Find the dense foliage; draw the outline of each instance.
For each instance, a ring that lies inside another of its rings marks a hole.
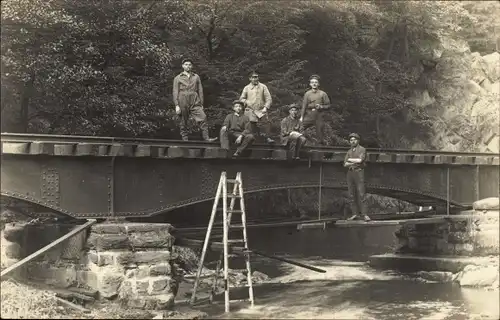
[[[458,123],[445,123],[433,109],[454,104],[461,87],[454,83],[457,66],[465,64],[453,58],[461,40],[467,40],[473,49],[486,54],[498,49],[498,2],[408,1],[329,1],[143,0],[139,1],[109,0],[4,0],[1,7],[2,21],[1,45],[2,81],[1,103],[2,131],[92,135],[179,138],[172,98],[172,80],[181,70],[180,61],[187,56],[195,60],[195,71],[201,76],[205,93],[205,105],[212,136],[216,134],[232,100],[239,97],[242,89],[248,82],[248,72],[257,70],[273,95],[271,115],[274,124],[273,133],[277,135],[279,120],[285,116],[284,105],[300,101],[307,88],[310,74],[320,74],[322,88],[330,97],[333,106],[326,114],[326,142],[331,145],[344,144],[347,133],[355,131],[361,134],[364,146],[404,148],[409,147],[433,148],[432,137],[437,123],[454,129],[470,125],[465,117]],[[284,213],[309,211],[316,212],[317,191],[293,193],[292,209],[286,209],[287,195],[285,191],[274,193],[275,199],[267,203],[277,204]],[[325,211],[341,212],[346,204],[342,196],[333,199],[325,190]],[[436,89],[436,83],[455,88],[448,98]],[[440,103],[422,104],[418,95],[430,95],[427,100],[438,99]]]
[[[307,88],[309,74],[318,73],[322,78],[321,86],[330,96],[334,107],[326,115],[328,144],[340,144],[347,133],[353,131],[361,133],[367,145],[394,147],[405,147],[416,139],[425,141],[429,126],[429,116],[412,105],[410,97],[416,86],[425,85],[424,61],[432,60],[432,48],[446,37],[456,37],[473,19],[465,9],[453,2],[413,1],[329,2],[307,1],[240,1],[218,0],[188,1],[174,0],[152,1],[7,0],[2,2],[2,131],[11,131],[178,138],[171,96],[173,78],[179,71],[181,58],[189,56],[196,60],[196,71],[202,78],[206,95],[206,108],[212,130],[216,131],[228,109],[228,102],[237,97],[248,80],[248,71],[258,70],[264,83],[269,86],[274,100],[271,114],[275,124],[274,133],[278,132],[278,120],[284,116],[282,105],[300,101]]]

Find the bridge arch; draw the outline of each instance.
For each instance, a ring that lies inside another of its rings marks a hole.
[[[58,206],[53,205],[51,204],[45,203],[35,198],[28,196],[11,192],[1,191],[2,204],[4,200],[16,200],[22,203],[36,206],[47,210],[40,210],[44,212],[49,212],[54,215],[63,218],[67,218],[71,219],[75,218],[71,213]],[[33,213],[33,216],[41,216],[37,213]],[[8,206],[11,208],[16,208],[12,207]],[[24,211],[20,213],[25,213]]]

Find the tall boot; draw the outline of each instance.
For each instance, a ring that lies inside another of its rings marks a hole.
[[[299,136],[301,137],[298,137],[296,142],[294,155],[294,159],[300,159],[300,151],[302,147],[306,142],[306,138],[303,136]]]
[[[200,122],[200,127],[202,135],[203,140],[207,141],[208,142],[212,142],[217,140],[217,138],[211,138],[209,137],[208,126],[206,122],[205,121],[201,121],[203,122]]]

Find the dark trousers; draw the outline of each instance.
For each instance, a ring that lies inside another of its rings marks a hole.
[[[189,120],[193,119],[200,128],[204,140],[209,140],[208,125],[206,119],[206,115],[196,92],[185,91],[179,93],[179,106],[181,110],[181,114],[179,116],[180,123],[179,124],[180,134],[183,140],[188,140],[189,128]]]
[[[289,136],[285,145],[289,148],[289,150],[293,152],[293,156],[295,157],[299,157],[302,146],[307,142],[306,138],[302,135],[301,136],[295,137]]]
[[[353,170],[349,169],[347,173],[347,181],[349,196],[349,201],[351,205],[352,213],[355,215],[359,214],[363,215],[367,215],[366,204],[365,186],[364,179],[364,169],[355,169]]]
[[[252,133],[253,133],[255,137],[263,137],[264,139],[269,138],[270,138],[271,134],[271,123],[267,115],[264,115],[263,117],[258,120],[258,122],[250,122],[251,126]]]
[[[322,114],[316,110],[315,111],[307,110],[304,116],[303,125],[305,130],[309,128],[314,126],[316,130],[316,133],[317,139],[319,143],[323,143],[324,139],[323,131],[324,125]]]
[[[220,134],[221,149],[222,148],[228,150],[230,149],[230,144],[234,143],[237,138],[242,134],[238,132],[230,132],[226,130],[221,129]],[[242,152],[247,148],[252,145],[255,139],[253,135],[254,134],[247,134],[242,138],[242,142],[238,145],[237,150],[238,154]]]

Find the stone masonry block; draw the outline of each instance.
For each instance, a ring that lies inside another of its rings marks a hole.
[[[174,231],[174,227],[170,224],[166,223],[129,223],[124,225],[127,233],[137,233],[156,232],[160,232],[164,231],[170,233],[170,232]]]
[[[5,252],[5,256],[8,258],[17,259],[22,259],[23,257],[23,250],[21,246],[17,243],[13,242],[9,242],[5,241],[8,243],[2,243],[2,248]]]
[[[126,252],[117,256],[117,263],[123,265],[127,265],[133,263],[137,263],[137,264],[141,263],[150,264],[157,263],[166,262],[170,261],[170,251],[139,251],[137,252]]]
[[[148,293],[149,283],[149,279],[145,279],[147,280],[137,280],[136,283],[136,293],[140,295],[144,295]]]
[[[97,224],[91,227],[92,233],[103,234],[125,234],[126,232],[125,226],[121,224],[109,223],[100,223],[102,224]]]
[[[108,299],[112,299],[118,295],[118,290],[120,286],[124,279],[123,273],[118,269],[112,270],[114,269],[109,269],[98,274],[98,290],[101,297]]]
[[[23,239],[24,235],[24,226],[22,225],[17,225],[7,224],[4,229],[3,232],[4,239],[8,241],[17,243],[22,244]]]
[[[130,238],[130,245],[134,248],[166,248],[170,249],[172,246],[175,239],[174,237],[166,232],[149,232],[142,234],[131,234],[129,240]]]
[[[84,284],[93,289],[96,290],[98,289],[98,282],[97,275],[95,272],[86,270],[78,270],[76,276],[77,282],[81,284]]]
[[[148,293],[151,295],[166,293],[168,293],[170,280],[171,280],[170,277],[166,276],[160,276],[158,277],[154,277],[150,278],[150,284],[148,289]]]
[[[150,275],[153,276],[158,276],[171,275],[171,267],[170,263],[160,263],[162,264],[157,264],[153,266],[150,267]]]
[[[96,249],[99,251],[103,251],[115,249],[128,249],[129,247],[129,241],[128,236],[124,235],[114,235],[111,234],[107,235],[99,235],[97,238],[96,245]]]

